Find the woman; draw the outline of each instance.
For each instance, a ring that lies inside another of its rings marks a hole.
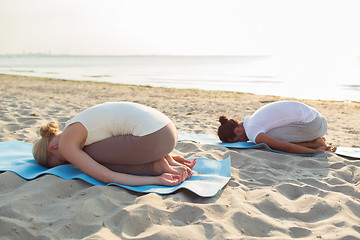
[[[132,186],[153,184],[171,186],[177,185],[193,175],[191,169],[197,161],[192,162],[181,157],[172,158],[169,154],[175,147],[177,140],[176,128],[169,118],[155,109],[140,104],[128,102],[110,102],[91,107],[83,111],[68,121],[61,133],[56,123],[52,122],[41,127],[40,132],[41,138],[33,146],[33,156],[41,166],[51,167],[71,163],[87,174],[105,183],[115,183]]]
[[[250,140],[255,143],[265,143],[271,148],[290,153],[311,154],[326,151],[335,151],[336,149],[326,145],[323,137],[327,131],[327,120],[315,109],[302,103],[294,101],[280,101],[265,105],[259,109],[249,117],[245,118],[243,122],[240,122],[235,119],[229,119],[225,116],[220,116],[219,120],[221,124],[218,129],[218,135],[221,141],[226,142],[241,142]]]

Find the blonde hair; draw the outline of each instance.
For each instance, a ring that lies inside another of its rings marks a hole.
[[[46,167],[48,167],[48,159],[50,155],[50,151],[49,153],[48,148],[50,142],[52,138],[60,133],[58,125],[54,122],[50,122],[47,124],[42,125],[39,132],[41,137],[41,138],[37,140],[34,144],[32,152],[35,159],[39,165]]]

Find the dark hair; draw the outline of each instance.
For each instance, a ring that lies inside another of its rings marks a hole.
[[[219,122],[222,124],[218,127],[218,131],[217,133],[219,137],[222,142],[229,142],[229,139],[231,139],[235,138],[234,128],[240,125],[240,123],[235,119],[229,119],[225,116],[223,115],[219,117]]]

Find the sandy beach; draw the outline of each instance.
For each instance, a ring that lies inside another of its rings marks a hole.
[[[312,157],[305,157],[281,154],[259,149],[246,149],[239,150],[190,142],[180,142],[172,153],[188,158],[203,157],[221,161],[231,155],[231,180],[215,197],[203,198],[187,190],[180,190],[172,194],[165,195],[137,193],[113,186],[94,186],[80,180],[64,180],[52,175],[47,175],[28,181],[11,172],[1,172],[0,177],[0,239],[293,239],[360,239],[360,160],[345,158],[332,153],[325,153]],[[276,96],[264,96],[242,93],[172,89],[101,83],[70,81],[18,76],[0,75],[0,141],[19,141],[33,143],[38,137],[38,130],[41,124],[54,120],[62,126],[68,119],[89,106],[110,101],[132,101],[156,108],[172,119],[178,130],[190,133],[216,133],[219,114],[242,119],[263,105],[274,101],[290,99]],[[298,100],[315,108],[327,118],[329,127],[326,142],[343,147],[360,147],[360,103],[344,101]]]

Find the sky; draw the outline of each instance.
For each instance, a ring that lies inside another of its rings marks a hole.
[[[297,88],[306,91],[310,86],[321,91],[326,89],[327,85],[343,81],[349,84],[360,86],[360,19],[359,9],[360,5],[359,0],[150,0],[0,0],[0,55],[37,53],[57,55],[65,54],[74,55],[270,55],[272,60],[265,66],[281,79],[285,79],[292,84],[297,82]]]
[[[305,0],[298,1],[286,0],[178,0],[0,0],[0,54],[43,53],[85,55],[278,55],[285,56],[290,55],[305,56],[312,55],[315,63],[320,58],[339,56],[352,59],[360,56],[360,22],[359,5],[357,1]]]

